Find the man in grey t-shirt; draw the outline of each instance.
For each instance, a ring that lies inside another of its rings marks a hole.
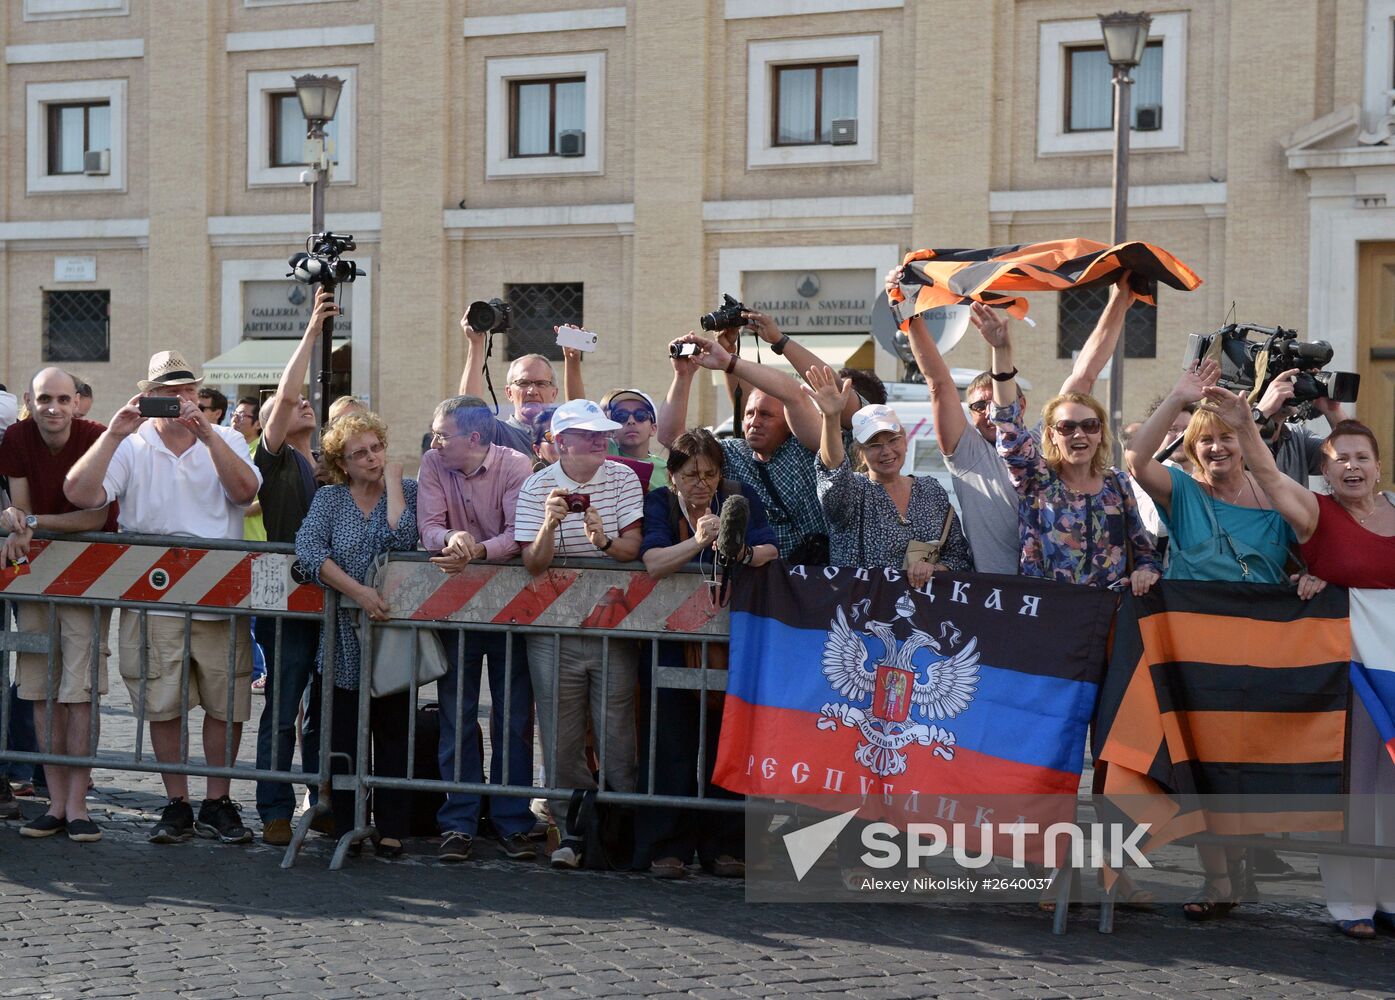
[[[1293,404],[1295,369],[1276,375],[1251,413],[1262,426],[1262,435],[1274,456],[1278,468],[1285,475],[1307,488],[1310,477],[1321,475],[1323,462],[1322,446],[1326,438],[1309,430],[1304,426],[1287,422],[1296,410]],[[1340,403],[1324,398],[1313,401],[1313,405],[1326,419],[1330,428],[1347,417]]]
[[[926,380],[932,404],[936,440],[952,476],[955,492],[979,573],[1017,574],[1021,552],[1017,493],[1006,463],[995,450],[996,429],[989,416],[992,396],[992,375],[985,371],[971,381],[966,391],[968,417],[960,404],[954,380],[921,317],[911,318],[907,335],[915,360]],[[1113,353],[1129,303],[1126,274],[1110,291],[1109,300],[1088,340],[1077,356],[1071,375],[1062,384],[1060,392],[1090,392],[1097,377]],[[970,317],[989,347],[1001,345],[1006,335],[1006,321],[998,311],[976,305]],[[885,277],[888,294],[899,285],[904,269],[896,267]]]
[[[555,373],[550,361],[540,354],[528,354],[515,359],[508,368],[505,394],[513,408],[509,416],[496,415],[493,443],[512,448],[533,460],[533,418],[545,408],[557,401],[558,387]],[[488,334],[472,328],[463,316],[460,325],[467,338],[467,356],[458,394],[483,398],[485,394],[484,373]]]

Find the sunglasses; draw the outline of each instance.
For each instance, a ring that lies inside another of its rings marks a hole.
[[[654,419],[654,414],[647,408],[641,408],[633,409],[617,407],[609,411],[610,419],[623,425],[631,419],[640,424],[646,423]]]
[[[1074,434],[1077,429],[1084,431],[1088,435],[1099,434],[1102,428],[1102,423],[1100,419],[1092,417],[1081,421],[1069,420],[1059,420],[1052,425],[1056,432],[1062,436],[1068,437]]]
[[[969,410],[975,413],[982,413],[986,411],[990,405],[990,399],[979,399],[968,404]]]

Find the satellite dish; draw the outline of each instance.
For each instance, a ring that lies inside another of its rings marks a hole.
[[[960,340],[969,326],[969,307],[961,305],[933,308],[921,315],[941,354],[946,355]],[[877,296],[872,313],[872,336],[884,350],[908,364],[914,363],[905,334],[900,331],[884,291]]]

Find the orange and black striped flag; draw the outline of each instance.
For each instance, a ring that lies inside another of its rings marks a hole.
[[[1112,284],[1127,270],[1132,300],[1155,304],[1158,281],[1180,290],[1193,291],[1203,280],[1191,269],[1167,251],[1145,242],[1127,242],[1112,246],[1080,238],[1062,240],[980,249],[923,249],[909,252],[904,258],[905,274],[902,284],[902,298],[891,303],[903,330],[911,317],[931,309],[976,301],[1002,309],[1020,320],[1026,317],[1029,305],[1021,292],[1083,289]]]
[[[1350,699],[1351,634],[1346,590],[1331,586],[1310,601],[1300,601],[1291,589],[1277,586],[1167,580],[1143,598],[1125,597],[1116,620],[1114,645],[1095,723],[1094,754],[1105,768],[1102,790],[1111,804],[1135,820],[1153,822],[1151,846],[1195,832],[1245,834],[1340,829],[1342,815],[1332,805],[1345,790],[1344,763]]]

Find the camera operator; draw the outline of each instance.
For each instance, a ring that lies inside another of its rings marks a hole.
[[[533,432],[531,418],[544,406],[556,402],[558,394],[556,376],[551,361],[539,354],[527,354],[513,361],[508,368],[505,394],[513,408],[508,417],[496,417],[494,442],[518,451],[531,459],[533,455]],[[467,339],[467,358],[458,389],[459,395],[483,398],[485,394],[484,372],[489,333],[475,330],[469,323],[466,316],[461,316],[460,325]]]
[[[519,490],[514,537],[523,547],[523,564],[535,576],[547,571],[557,557],[596,557],[600,552],[621,564],[636,559],[641,546],[644,497],[635,472],[606,458],[606,439],[621,426],[606,417],[597,404],[585,399],[568,401],[555,409],[550,429],[560,459],[529,477]],[[586,758],[586,733],[592,705],[604,705],[604,718],[598,710],[592,722],[605,764],[603,779],[608,789],[626,792],[634,790],[636,743],[634,696],[638,661],[634,644],[586,637],[535,634],[527,636],[528,656],[544,760],[556,761],[547,783],[556,788],[593,789],[597,786]],[[554,868],[578,868],[585,848],[580,831],[568,829],[550,861]],[[567,816],[567,800],[552,801],[553,817]]]
[[[698,354],[671,357],[675,375],[659,415],[658,434],[661,444],[670,445],[686,428],[687,409],[693,378],[699,368],[724,372],[754,386],[745,401],[742,423],[744,438],[732,438],[721,441],[728,476],[753,487],[764,505],[781,553],[791,564],[828,565],[828,525],[818,501],[814,457],[822,436],[822,419],[816,406],[793,377],[742,359],[714,341],[691,332],[670,343],[670,351],[680,344],[696,344]]]
[[[1302,425],[1288,423],[1296,408],[1291,402],[1295,392],[1294,381],[1300,370],[1295,368],[1283,372],[1270,381],[1258,404],[1251,409],[1251,416],[1261,428],[1261,434],[1282,473],[1306,488],[1309,477],[1322,475],[1325,459],[1323,448],[1326,438],[1312,432]],[[1313,407],[1324,416],[1331,428],[1347,418],[1341,403],[1323,396],[1313,400]]]

